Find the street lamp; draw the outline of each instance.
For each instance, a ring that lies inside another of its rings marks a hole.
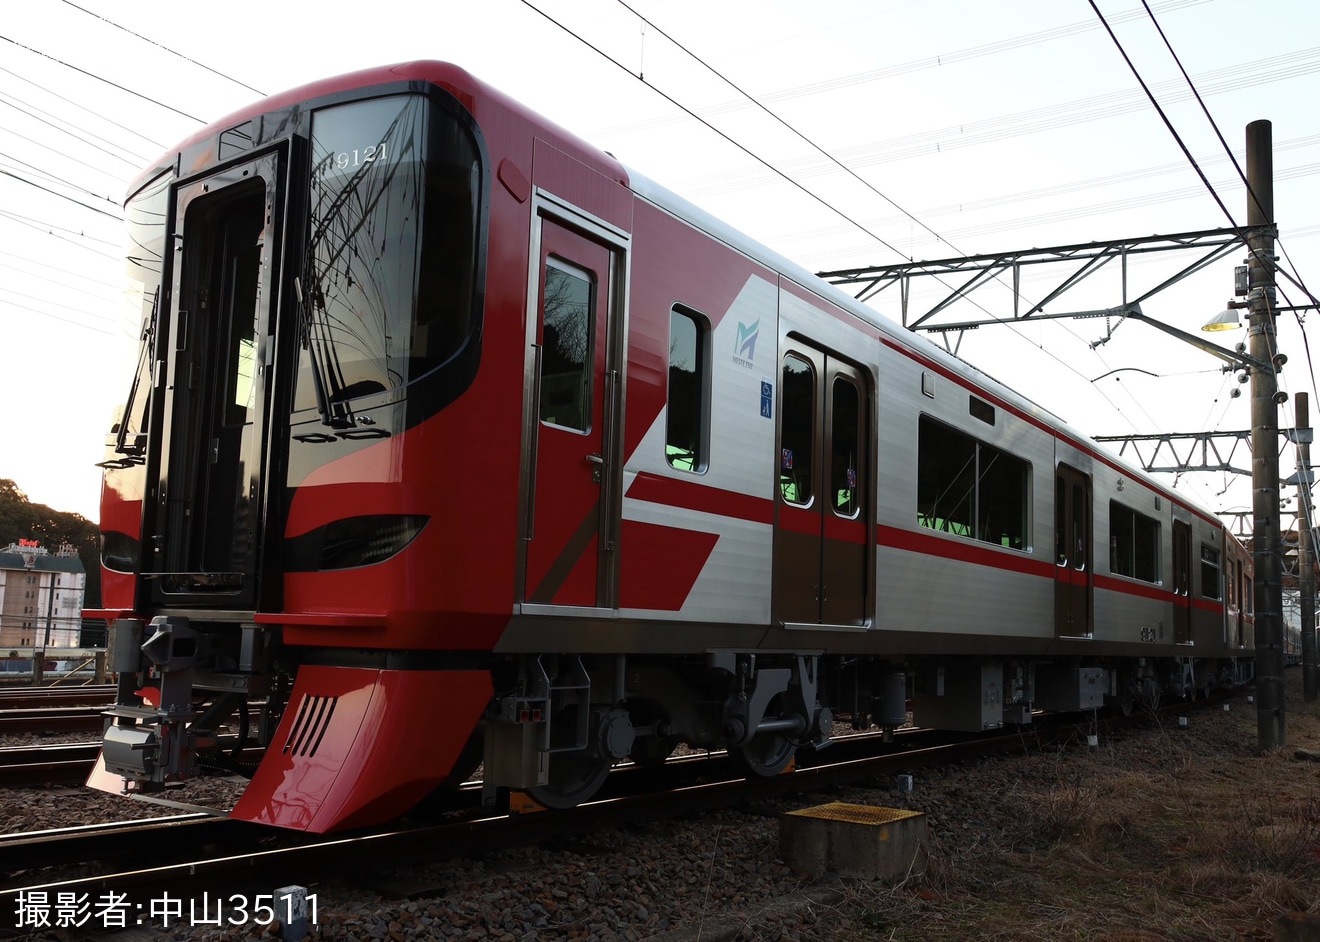
[[[1219,332],[1241,328],[1241,322],[1236,308],[1247,306],[1240,302],[1229,302],[1228,308],[1216,315],[1200,328],[1206,332]]]

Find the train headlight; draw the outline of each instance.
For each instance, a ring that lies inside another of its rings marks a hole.
[[[320,571],[345,569],[371,565],[385,561],[403,550],[424,528],[430,517],[422,515],[370,515],[337,520],[301,536],[288,540],[286,544],[286,568],[292,571]]]

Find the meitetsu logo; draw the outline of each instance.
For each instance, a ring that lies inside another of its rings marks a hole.
[[[734,362],[748,368],[753,368],[754,352],[756,342],[759,335],[759,319],[750,326],[739,322],[737,332],[733,357]]]

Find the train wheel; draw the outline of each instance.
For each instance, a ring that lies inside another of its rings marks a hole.
[[[1125,717],[1131,716],[1135,707],[1137,700],[1137,695],[1131,688],[1127,688],[1117,697],[1117,706],[1121,715]]]
[[[764,733],[755,735],[749,743],[729,749],[729,756],[750,775],[765,777],[773,776],[783,771],[794,757],[796,746],[794,742],[777,733]]]
[[[1143,684],[1142,699],[1143,706],[1149,713],[1157,713],[1163,700],[1164,692],[1158,683],[1152,678],[1147,678]]]
[[[613,763],[611,759],[601,753],[596,744],[596,737],[594,733],[587,736],[588,745],[586,749],[551,753],[549,761],[546,784],[528,789],[528,793],[536,802],[550,809],[570,809],[592,798],[607,778]],[[576,725],[577,705],[570,705],[555,714],[553,722],[559,730],[572,731]]]
[[[548,808],[562,810],[570,809],[592,798],[604,783],[610,771],[612,762],[597,753],[584,750],[579,752],[553,754],[550,758],[547,784],[528,789],[528,794],[538,803]]]

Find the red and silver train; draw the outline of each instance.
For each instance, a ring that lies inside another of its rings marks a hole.
[[[104,610],[119,687],[92,784],[116,791],[156,791],[264,745],[234,817],[317,832],[389,820],[484,763],[484,781],[562,808],[589,799],[617,761],[657,762],[680,744],[727,750],[754,775],[780,772],[799,748],[826,746],[835,717],[859,727],[919,724],[970,731],[1031,722],[1032,709],[1082,709],[1194,693],[1247,678],[1251,665],[1250,558],[1214,517],[1107,454],[1056,418],[447,63],[420,61],[346,75],[269,98],[195,134],[142,175],[126,200],[128,280],[142,312],[141,361],[107,446],[102,511]]]

